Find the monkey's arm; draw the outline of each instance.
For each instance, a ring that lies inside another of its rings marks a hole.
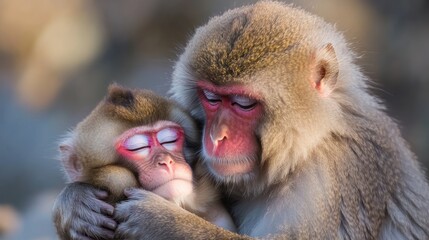
[[[118,222],[118,226],[115,234],[115,238],[122,239],[251,239],[250,237],[241,235],[222,229],[187,211],[153,193],[139,189],[133,189],[124,193],[128,196],[129,200],[118,204],[115,210],[115,218]]]
[[[103,201],[108,196],[107,192],[98,189],[88,184],[76,182],[67,185],[59,195],[57,198],[53,208],[53,217],[56,229],[60,239],[96,239],[100,238],[105,239],[112,239],[115,232],[113,232],[116,227],[116,222],[109,216],[113,215],[114,207]]]

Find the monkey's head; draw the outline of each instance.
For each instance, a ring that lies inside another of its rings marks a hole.
[[[107,96],[70,134],[60,145],[61,158],[67,175],[71,182],[79,181],[89,183],[108,190],[114,196],[122,196],[124,188],[142,186],[148,190],[155,191],[155,187],[172,178],[178,177],[173,174],[167,173],[173,169],[177,174],[182,173],[183,177],[192,182],[192,173],[187,161],[190,165],[195,158],[193,155],[199,144],[199,134],[192,118],[174,103],[147,90],[132,90],[123,88],[113,84],[109,89]],[[171,189],[156,192],[168,199],[166,191]],[[164,167],[161,171],[158,166]]]
[[[287,177],[291,170],[299,167],[315,148],[323,146],[323,138],[335,131],[344,131],[345,127],[342,120],[342,106],[355,95],[366,94],[361,88],[366,85],[361,81],[352,81],[363,78],[352,62],[352,57],[343,38],[333,27],[322,20],[301,10],[281,3],[263,1],[253,5],[232,10],[212,19],[204,26],[198,29],[175,66],[171,90],[172,98],[189,109],[193,116],[204,124],[203,135],[203,155],[208,169],[217,180],[234,184],[250,191],[257,191],[267,184],[274,184],[275,180]],[[252,184],[255,180],[262,185]]]

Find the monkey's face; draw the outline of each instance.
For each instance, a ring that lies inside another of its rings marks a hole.
[[[190,41],[175,67],[171,91],[173,99],[186,106],[194,117],[204,123],[203,146],[204,159],[209,170],[217,180],[251,191],[262,189],[264,184],[270,184],[280,178],[287,178],[289,170],[293,169],[315,149],[332,130],[343,131],[340,108],[334,95],[338,91],[339,65],[333,45],[325,39],[318,39],[319,35],[324,36],[323,32],[319,32],[319,26],[312,17],[306,17],[301,10],[291,10],[294,14],[284,14],[283,10],[266,11],[262,9],[256,13],[244,8],[235,12],[231,11],[210,21],[206,26],[200,28]],[[312,23],[311,27],[296,25],[296,17],[304,19],[306,23]]]
[[[175,123],[168,121],[159,121],[152,125],[133,128],[127,131],[120,136],[116,143],[117,152],[124,158],[127,164],[131,166],[137,173],[139,181],[142,187],[159,195],[169,200],[173,200],[184,197],[192,192],[192,170],[185,160],[183,153],[183,148],[185,137],[183,129]]]
[[[199,99],[204,110],[206,118],[203,134],[203,151],[206,163],[211,172],[220,177],[237,176],[251,173],[256,170],[258,156],[260,149],[255,132],[260,121],[263,110],[261,103],[257,100],[257,96],[252,96],[248,94],[244,94],[243,88],[239,87],[218,87],[210,83],[202,81],[198,83],[199,89]]]

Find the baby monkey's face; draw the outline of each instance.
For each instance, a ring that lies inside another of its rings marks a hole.
[[[185,136],[183,128],[174,122],[166,121],[159,121],[154,124],[136,127],[128,130],[121,135],[117,140],[115,146],[117,151],[124,159],[129,166],[137,172],[139,182],[144,189],[151,191],[169,200],[176,200],[184,197],[191,193],[193,189],[192,176],[192,169],[186,161],[184,157],[183,151]]]

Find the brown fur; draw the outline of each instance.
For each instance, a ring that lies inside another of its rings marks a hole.
[[[123,193],[125,189],[135,187],[139,187],[140,185],[137,180],[133,173],[127,168],[117,165],[108,165],[96,169],[92,169],[88,174],[88,178],[83,180],[83,182],[86,182],[101,189],[108,190],[110,194],[106,202],[111,203],[115,203],[125,199],[125,197]]]
[[[255,132],[261,143],[260,174],[252,178],[236,178],[217,179],[233,203],[231,207],[240,233],[257,237],[278,235],[282,239],[429,239],[429,185],[415,157],[401,136],[396,123],[384,113],[384,107],[379,100],[368,93],[368,80],[354,63],[354,55],[349,49],[342,35],[321,19],[302,10],[277,2],[262,1],[256,4],[228,11],[197,30],[176,65],[171,89],[172,97],[188,109],[200,121],[204,122],[204,114],[197,98],[197,81],[207,81],[220,86],[244,86],[261,97],[265,113],[261,125]],[[183,230],[176,235],[186,238],[198,237],[183,225]],[[220,234],[214,230],[205,230],[209,239]],[[322,86],[319,90],[312,85],[321,79]],[[220,238],[235,238],[225,232]],[[193,224],[190,218],[188,224]]]
[[[128,122],[136,126],[139,125],[146,125],[151,124],[161,119],[168,119],[171,108],[174,104],[170,101],[155,94],[151,91],[147,90],[127,90],[115,85],[110,86],[108,95],[104,102],[102,111],[104,111],[106,115],[116,118],[121,121]]]
[[[115,151],[114,144],[114,140],[123,132],[127,129],[141,125],[146,125],[154,123],[161,119],[170,119],[169,115],[173,103],[147,90],[136,90],[126,89],[116,85],[109,86],[108,94],[91,113],[86,119],[79,123],[73,133],[74,137],[72,147],[74,156],[79,162],[81,168],[85,171],[82,175],[81,181],[89,183],[102,189],[108,190],[112,194],[108,202],[115,202],[124,198],[123,194],[123,190],[128,187],[138,187],[134,174],[129,170],[121,166],[120,158]]]
[[[94,212],[100,212],[99,207],[91,197],[94,195],[92,187],[107,190],[109,194],[108,198],[103,200],[111,204],[116,204],[125,198],[123,193],[126,188],[135,188],[140,187],[135,175],[135,170],[118,155],[115,150],[115,141],[122,133],[131,128],[141,126],[154,124],[159,121],[166,120],[177,123],[184,129],[185,135],[184,156],[188,163],[194,165],[195,170],[194,177],[194,190],[190,196],[184,196],[177,200],[176,204],[210,221],[214,221],[220,218],[228,220],[228,225],[223,226],[234,229],[231,219],[219,201],[219,195],[202,171],[195,153],[199,146],[199,134],[194,121],[190,116],[174,103],[147,90],[132,90],[113,85],[109,87],[107,96],[97,106],[70,134],[60,145],[61,155],[65,170],[71,183],[63,191],[59,196],[54,207],[54,220],[57,231],[61,239],[70,239],[79,238],[78,233],[91,235],[93,231],[99,230],[100,221]],[[213,211],[222,214],[213,217]],[[96,226],[87,226],[91,221]],[[86,207],[92,211],[85,211]]]

